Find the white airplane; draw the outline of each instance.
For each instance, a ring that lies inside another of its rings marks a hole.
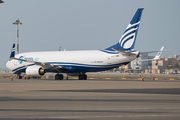
[[[12,51],[11,50],[10,60],[6,63],[7,69],[8,67],[11,71],[12,69],[13,74],[17,74],[20,78],[22,78],[21,73],[25,73],[28,76],[43,75],[48,72],[50,72],[57,73],[54,78],[62,80],[64,76],[60,73],[65,73],[69,76],[73,75],[78,75],[80,80],[85,79],[83,80],[87,79],[87,75],[84,73],[89,72],[94,72],[103,71],[118,67],[122,65],[125,65],[129,63],[135,59],[139,57],[140,53],[139,51],[134,50],[134,47],[138,31],[143,8],[139,8],[128,25],[118,43],[111,46],[105,49],[101,50],[95,50],[73,51],[55,51],[35,52],[31,52],[23,53],[15,55],[15,44],[13,44]]]

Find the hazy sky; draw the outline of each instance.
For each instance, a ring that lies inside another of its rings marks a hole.
[[[180,15],[180,0],[2,0],[6,3],[0,4],[0,53],[1,57],[0,62],[0,68],[5,68],[5,62],[9,59],[11,48],[13,43],[16,43],[17,37],[16,26],[11,23],[15,22],[19,18],[23,24],[20,27],[20,52],[37,51],[57,51],[61,45],[62,49],[71,50],[83,50],[104,49],[118,42],[125,29],[138,8],[144,8],[138,33],[135,46],[135,49],[143,52],[158,50],[163,46],[167,49],[176,49],[173,51],[163,52],[162,56],[168,57],[177,54],[179,55],[180,47],[179,41],[180,35],[179,31]]]

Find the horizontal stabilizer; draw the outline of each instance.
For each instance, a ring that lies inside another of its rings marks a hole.
[[[123,55],[136,55],[136,54],[125,51],[120,50],[115,48],[111,48],[114,50],[122,54]]]

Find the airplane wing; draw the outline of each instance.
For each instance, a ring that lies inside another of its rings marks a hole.
[[[33,61],[25,60],[13,57],[10,58],[13,59],[22,61],[27,62],[31,62],[35,64],[36,65],[41,66],[45,69],[68,69],[68,68],[56,65],[52,64],[50,64],[42,62]]]

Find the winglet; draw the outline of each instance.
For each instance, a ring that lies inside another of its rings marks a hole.
[[[15,43],[14,43],[11,50],[10,59],[14,57],[15,57]]]

